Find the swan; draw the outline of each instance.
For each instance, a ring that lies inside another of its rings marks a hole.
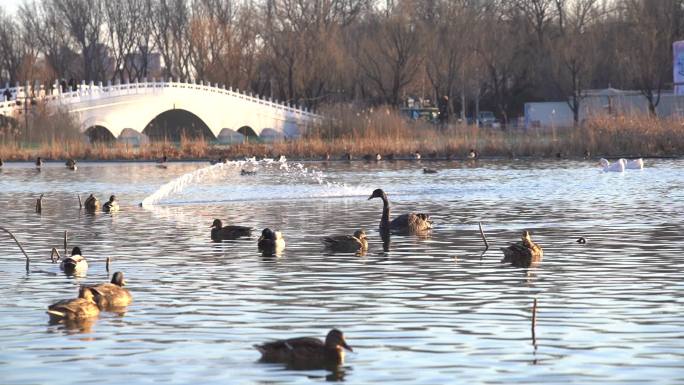
[[[411,213],[400,215],[390,222],[389,219],[389,203],[386,193],[381,189],[376,189],[368,199],[381,198],[383,202],[383,211],[380,224],[380,232],[389,230],[396,233],[413,234],[418,234],[423,233],[432,228],[432,222],[429,218],[429,214],[415,213]]]
[[[353,351],[353,349],[347,344],[343,334],[339,329],[331,329],[328,333],[324,342],[317,338],[309,337],[301,337],[275,341],[253,346],[262,354],[261,362],[280,363],[284,363],[296,365],[304,365],[308,367],[324,367],[328,365],[338,365],[344,363],[344,350]]]
[[[624,159],[620,159],[616,162],[611,164],[607,159],[603,158],[601,158],[599,162],[603,169],[603,172],[624,172],[625,168],[625,164]]]
[[[644,167],[644,163],[642,158],[640,158],[629,160],[623,158],[619,160],[625,163],[625,169],[643,169]]]

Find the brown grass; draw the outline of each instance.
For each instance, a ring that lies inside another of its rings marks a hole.
[[[392,109],[383,107],[370,110],[357,110],[340,105],[326,109],[323,113],[328,119],[320,125],[309,130],[299,139],[266,144],[254,140],[239,144],[225,146],[214,144],[204,139],[181,138],[180,143],[155,142],[136,148],[122,143],[100,144],[89,144],[79,136],[74,137],[73,129],[64,129],[69,123],[59,119],[52,124],[47,120],[36,122],[49,128],[29,139],[38,145],[26,146],[27,137],[15,127],[8,129],[15,137],[4,136],[0,144],[0,160],[29,160],[39,156],[48,159],[131,160],[155,160],[165,155],[171,159],[238,158],[248,156],[274,156],[280,153],[295,159],[320,159],[326,154],[337,160],[349,151],[356,159],[367,154],[394,154],[397,158],[406,157],[418,150],[425,155],[435,153],[440,157],[465,157],[470,148],[476,148],[484,157],[553,157],[560,153],[567,157],[581,157],[588,151],[595,156],[681,156],[684,150],[684,121],[648,118],[598,116],[575,129],[536,128],[528,130],[516,129],[505,130],[453,124],[446,130],[429,123],[409,121]],[[64,131],[70,134],[58,134]]]

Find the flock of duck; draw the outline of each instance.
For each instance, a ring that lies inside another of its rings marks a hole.
[[[270,342],[253,346],[262,354],[261,360],[267,362],[278,362],[298,366],[314,367],[341,364],[344,359],[344,350],[353,351],[346,341],[343,333],[337,329],[331,329],[323,342],[317,338],[301,337]],[[110,282],[96,285],[84,285],[79,288],[78,297],[59,301],[49,306],[47,312],[52,322],[73,323],[98,317],[101,311],[121,312],[132,302],[132,296],[128,290],[124,288],[125,282],[123,272],[115,272]],[[375,189],[367,200],[378,198],[383,204],[379,228],[383,241],[388,240],[390,234],[413,235],[421,235],[431,231],[433,223],[428,214],[412,212],[400,215],[390,221],[390,204],[387,194],[381,189]],[[521,240],[501,249],[504,256],[501,262],[506,262],[518,267],[529,267],[532,263],[541,261],[543,254],[541,246],[532,241],[530,232],[526,230],[522,232]],[[321,241],[326,249],[337,252],[363,253],[369,248],[366,233],[362,228],[350,235],[338,235],[323,237]],[[253,228],[239,225],[224,225],[220,219],[215,219],[211,226],[210,236],[214,243],[251,236]],[[285,247],[285,240],[281,232],[265,228],[258,239],[257,244],[258,250],[266,255],[279,254]],[[61,269],[68,275],[84,276],[89,266],[79,247],[74,247],[70,256],[64,258],[60,264]],[[83,205],[86,211],[95,212],[101,210],[112,214],[120,209],[114,194],[102,205],[92,193],[85,201]],[[604,171],[623,171],[627,168],[643,168],[643,160],[628,161],[621,159],[612,165],[605,159],[600,160]],[[76,170],[76,162],[69,160],[66,165],[70,169]],[[39,157],[36,162],[37,167],[42,166],[42,161]]]

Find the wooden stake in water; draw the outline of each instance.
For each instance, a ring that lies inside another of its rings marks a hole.
[[[81,194],[77,194],[78,199],[79,203],[79,209],[82,209],[83,207],[82,201],[80,195]]]
[[[537,306],[537,300],[535,297],[533,304],[532,313],[532,317],[531,328],[533,345],[535,350],[537,349],[536,336],[536,330]]]
[[[110,257],[107,257],[106,260],[106,270],[109,275],[110,269]]]
[[[64,232],[64,241],[63,239],[64,245],[64,250],[65,256],[68,255],[67,252],[68,248],[67,244],[68,236],[68,232],[66,229]]]
[[[25,251],[21,244],[16,238],[12,232],[8,230],[3,227],[0,227],[0,230],[2,230],[9,234],[12,239],[13,239],[24,255],[26,259],[26,272],[29,273],[29,266],[30,262],[29,257]]]
[[[42,201],[44,194],[41,194],[39,198],[37,199],[35,208],[35,212],[37,213],[41,213],[42,211]]]
[[[478,223],[480,234],[482,238],[485,245],[485,251],[488,250],[489,246],[488,242],[482,228],[481,222],[478,222]]]

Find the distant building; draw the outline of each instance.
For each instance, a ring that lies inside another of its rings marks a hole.
[[[584,92],[585,96],[580,102],[580,108],[579,119],[580,123],[588,118],[605,115],[644,115],[649,113],[647,100],[639,91],[629,90],[621,90],[613,88],[598,90],[588,90]],[[525,128],[544,127],[574,127],[573,114],[567,102],[559,101],[557,102],[537,102],[525,103]],[[684,118],[684,96],[675,96],[672,90],[662,91],[660,101],[655,111],[659,117],[675,117]]]

